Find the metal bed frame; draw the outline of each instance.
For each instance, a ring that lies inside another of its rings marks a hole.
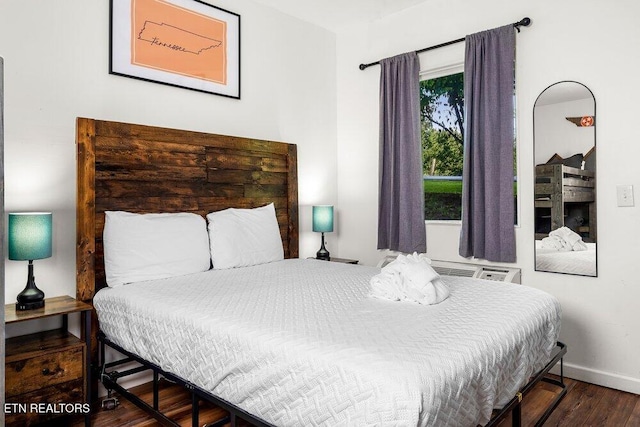
[[[201,399],[209,402],[229,412],[228,416],[209,424],[204,427],[221,427],[229,423],[232,427],[237,426],[238,418],[245,420],[257,427],[265,427],[273,425],[220,398],[184,379],[169,372],[110,341],[101,331],[98,335],[100,364],[98,367],[100,380],[107,390],[110,398],[113,390],[117,391],[120,395],[148,413],[164,426],[176,427],[180,425],[163,414],[159,409],[158,386],[159,375],[186,388],[191,394],[192,416],[192,427],[197,427],[199,423],[199,403]],[[567,388],[564,383],[563,358],[567,351],[566,345],[558,341],[550,360],[544,368],[540,371],[501,409],[495,413],[489,422],[485,427],[495,427],[511,413],[513,427],[520,427],[522,422],[522,400],[540,381],[544,381],[560,388],[559,392],[543,414],[535,423],[536,427],[542,426],[567,393]],[[153,405],[149,404],[117,383],[118,379],[147,370],[151,370],[153,374]],[[105,350],[107,346],[123,354],[124,358],[113,362],[105,363]],[[560,361],[560,380],[547,376],[549,371]],[[121,372],[111,369],[131,362],[136,362],[141,365]]]

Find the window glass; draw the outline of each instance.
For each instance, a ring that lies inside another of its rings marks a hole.
[[[463,72],[424,80],[420,81],[421,123],[425,201],[425,220],[461,220],[461,212],[464,122]]]
[[[464,131],[464,73],[460,72],[441,76],[423,79],[420,83],[420,98],[421,132],[425,202],[425,220],[453,220],[457,221],[461,220]],[[514,205],[517,211],[516,144],[514,136]],[[517,223],[517,212],[514,218],[514,224]],[[515,107],[514,109],[514,131],[515,129]]]

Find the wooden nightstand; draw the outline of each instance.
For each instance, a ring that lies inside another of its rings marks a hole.
[[[13,404],[6,413],[6,426],[25,426],[69,414],[85,414],[85,426],[90,426],[88,386],[90,382],[90,369],[91,305],[76,300],[68,296],[45,299],[45,306],[39,309],[23,311],[16,311],[15,304],[5,304],[5,323],[9,324],[45,318],[53,316],[62,316],[62,328],[6,339],[5,374],[5,400],[7,404]],[[80,312],[84,341],[68,332],[68,314]]]

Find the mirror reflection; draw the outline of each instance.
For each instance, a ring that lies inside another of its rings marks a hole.
[[[597,277],[596,162],[595,127],[596,123],[595,100],[591,91],[579,82],[565,81],[551,85],[540,94],[534,106],[535,212],[535,270]]]

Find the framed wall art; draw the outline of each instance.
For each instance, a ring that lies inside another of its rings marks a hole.
[[[197,0],[111,0],[110,31],[110,73],[239,99],[240,95],[240,15]]]

